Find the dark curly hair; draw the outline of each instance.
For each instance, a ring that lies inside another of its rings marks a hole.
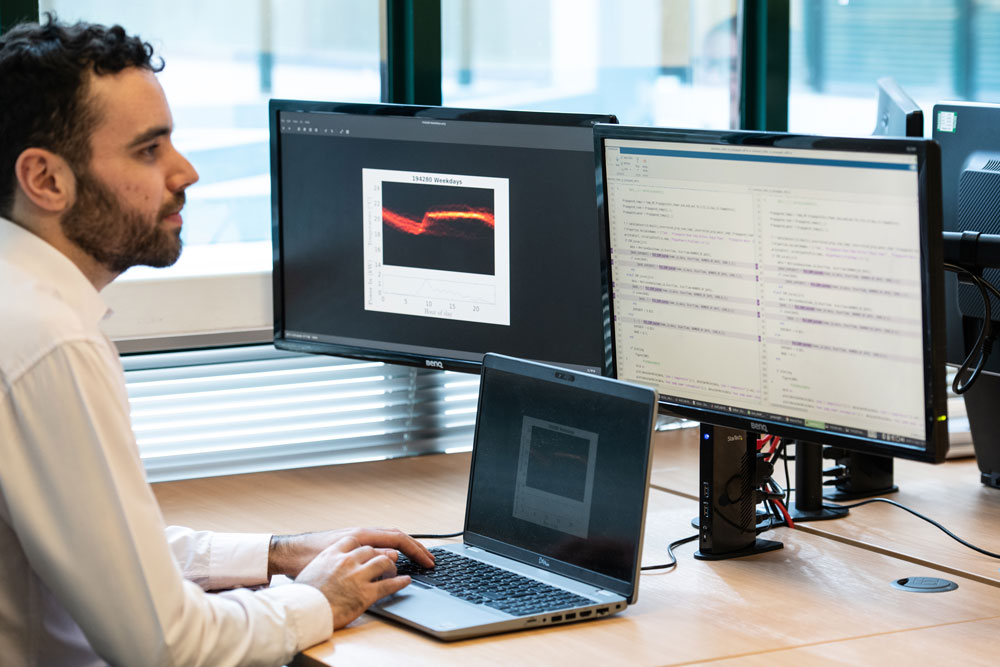
[[[98,121],[98,111],[87,103],[89,72],[97,75],[114,74],[132,66],[158,72],[163,68],[162,59],[154,61],[152,45],[135,36],[129,36],[120,25],[108,26],[80,22],[70,25],[60,22],[49,12],[44,23],[20,23],[0,37],[0,215],[10,216],[17,185],[14,167],[19,156],[26,148],[37,147],[47,149],[65,158],[75,172],[84,169],[90,158],[89,138]]]

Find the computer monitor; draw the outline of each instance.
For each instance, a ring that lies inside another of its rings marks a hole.
[[[941,102],[933,107],[933,138],[941,147],[942,178],[943,230],[951,232],[980,232],[984,234],[1000,234],[1000,105],[983,103]],[[974,447],[984,483],[1000,489],[1000,385],[1000,353],[995,347],[983,367],[985,372],[964,395]],[[959,281],[953,272],[945,276],[945,309],[948,363],[960,365],[972,350],[983,324],[985,310],[981,292],[974,285]],[[983,278],[1000,287],[1000,269],[988,268],[982,271]],[[1000,332],[1000,301],[992,296],[993,302],[992,327]]]
[[[884,77],[877,81],[878,94],[877,103],[876,125],[873,135],[878,136],[901,137],[923,137],[924,131],[923,112],[919,106],[899,85],[892,77]]]
[[[593,125],[615,120],[608,115],[478,110],[414,106],[273,100],[269,103],[274,263],[274,343],[279,348],[444,369],[478,372],[484,352],[496,352],[604,375],[610,372],[610,353],[605,350],[601,239],[594,174]]]
[[[941,462],[947,447],[941,300],[940,211],[933,185],[939,177],[936,145],[924,140],[845,139],[750,132],[720,132],[600,126],[596,132],[604,186],[615,376],[657,387],[664,409],[701,421],[916,460]]]
[[[753,434],[794,438],[799,443],[825,444],[868,453],[933,462],[943,461],[947,448],[944,368],[938,151],[933,141],[897,139],[833,138],[750,132],[704,131],[599,126],[596,135],[604,193],[615,377],[656,387],[664,411],[706,423]],[[797,503],[804,491],[797,478],[802,455],[796,448]],[[752,474],[753,458],[746,459],[743,479]]]

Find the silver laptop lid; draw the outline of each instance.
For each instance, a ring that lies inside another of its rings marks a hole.
[[[652,389],[607,378],[488,353],[484,358],[465,526],[464,542],[610,590],[632,601],[639,571],[650,466],[651,436],[656,414],[656,392]]]

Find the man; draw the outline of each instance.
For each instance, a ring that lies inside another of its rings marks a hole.
[[[64,25],[49,17],[45,25],[21,24],[0,37],[0,571],[0,662],[6,665],[113,663],[127,665],[280,664],[354,619],[375,600],[407,586],[410,578],[395,576],[396,549],[429,566],[434,562],[426,549],[400,531],[351,530],[282,537],[216,534],[165,526],[143,472],[131,426],[122,372],[115,349],[97,326],[108,311],[98,292],[132,265],[168,266],[179,257],[184,191],[198,176],[171,143],[172,119],[152,61],[152,48],[116,26]],[[252,592],[243,587],[266,583],[272,574],[288,574],[295,583]],[[236,589],[214,595],[204,590]]]

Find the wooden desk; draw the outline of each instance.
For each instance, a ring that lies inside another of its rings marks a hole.
[[[804,665],[871,665],[892,657],[918,665],[954,665],[992,667],[996,665],[995,650],[985,648],[994,645],[1000,630],[1000,618],[937,626],[857,638],[844,642],[828,642],[712,662],[716,666],[763,667],[800,667]]]
[[[902,510],[884,503],[873,503],[852,510],[846,518],[831,521],[803,522],[796,525],[804,531],[844,540],[856,546],[883,552],[940,570],[943,576],[958,575],[1000,586],[1000,561],[977,553],[959,544],[933,526]],[[1000,490],[986,487],[979,482],[979,471],[974,459],[966,458],[934,465],[898,459],[894,463],[894,479],[900,491],[884,496],[930,517],[973,544],[995,553],[1000,553]],[[680,433],[657,433],[652,483],[662,490],[692,498],[696,497],[698,481],[698,429],[692,428]],[[794,486],[794,464],[790,464],[791,482]],[[784,484],[784,471],[778,470],[778,479]]]
[[[360,526],[400,527],[411,533],[453,533],[463,529],[470,454],[413,457],[405,459],[181,481],[155,484],[153,488],[168,522],[205,529],[222,531],[295,533],[341,527]]]
[[[1000,490],[986,487],[979,482],[979,471],[974,458],[945,462],[936,466],[901,460],[895,462],[894,479],[900,491],[885,496],[934,519],[965,540],[995,553],[1000,553]],[[1000,588],[1000,561],[977,553],[961,545],[931,525],[904,511],[884,503],[875,503],[851,510],[847,519],[806,524],[808,529],[838,537],[867,548],[888,550],[917,562],[933,564],[944,572],[986,581]]]
[[[699,429],[695,427],[658,432],[654,436],[654,457],[651,475],[651,485],[659,489],[687,497],[693,500],[698,499],[700,446],[699,442]]]
[[[787,662],[817,659],[825,655],[819,647],[829,644],[836,655],[863,655],[866,662],[910,656],[948,655],[941,643],[962,640],[962,657],[995,660],[989,640],[1000,620],[1000,592],[990,585],[962,578],[958,591],[935,595],[904,593],[889,586],[892,580],[906,576],[937,576],[939,571],[810,532],[779,529],[772,537],[785,542],[785,549],[751,558],[716,562],[693,560],[693,543],[679,548],[677,570],[642,575],[638,603],[618,616],[602,620],[446,644],[367,614],[299,657],[296,664],[378,664],[390,661],[429,666],[459,660],[467,664],[592,664],[601,662],[655,665],[752,657]],[[462,529],[469,454],[454,454],[331,467],[157,484],[153,487],[168,522],[218,530],[295,532],[347,525],[394,525],[410,532],[446,533]],[[693,533],[689,523],[696,510],[696,501],[674,492],[651,491],[644,554],[645,564],[664,562],[666,543]],[[658,436],[654,479],[696,480],[696,468],[681,469],[676,454],[690,444],[690,431]],[[989,633],[981,643],[971,640],[980,632]]]

